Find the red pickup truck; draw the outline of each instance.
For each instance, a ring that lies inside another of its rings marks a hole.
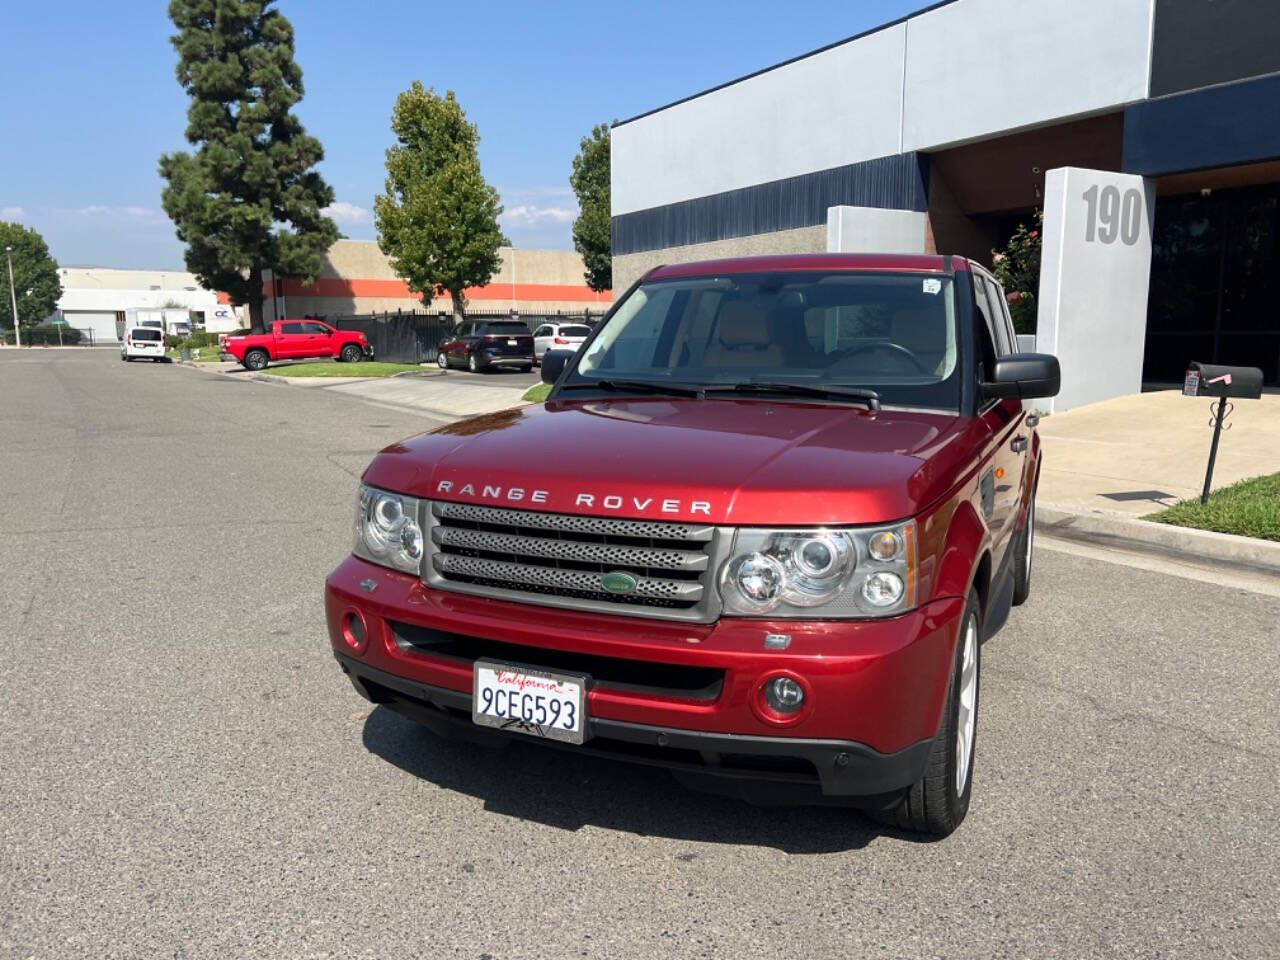
[[[308,320],[287,319],[273,322],[269,333],[227,337],[220,346],[221,351],[230,355],[249,370],[264,370],[270,362],[279,360],[332,357],[341,362],[352,362],[373,358],[374,354],[363,333],[336,329],[320,321]]]
[[[390,446],[371,461],[358,492],[354,551],[326,580],[326,617],[333,652],[359,694],[447,735],[533,742],[671,768],[682,783],[761,801],[795,800],[860,807],[901,827],[944,836],[965,818],[972,790],[982,644],[1030,594],[1040,447],[1032,398],[1056,395],[1061,377],[1056,357],[1020,353],[1002,290],[989,271],[961,257],[827,255],[723,260],[655,268],[624,296],[577,351],[548,351],[542,377],[553,385],[548,401],[453,424]]]

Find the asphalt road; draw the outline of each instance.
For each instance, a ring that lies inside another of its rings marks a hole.
[[[124,365],[113,351],[0,351],[0,690],[0,957],[457,957],[462,958],[1275,957],[1280,946],[1280,709],[1280,599],[1057,549],[1039,550],[1034,597],[985,648],[973,809],[959,832],[943,842],[922,843],[837,809],[762,809],[686,793],[662,774],[524,746],[491,753],[445,743],[357,697],[334,665],[323,630],[321,579],[347,551],[357,477],[373,450],[430,423],[333,394],[216,376],[176,366]]]

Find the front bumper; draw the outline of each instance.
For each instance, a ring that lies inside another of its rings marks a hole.
[[[688,624],[582,612],[481,598],[428,588],[417,579],[350,557],[327,579],[326,613],[333,652],[359,692],[440,732],[480,739],[510,737],[542,743],[546,741],[474,727],[469,716],[476,654],[571,672],[581,662],[592,679],[587,698],[588,740],[577,750],[671,768],[687,784],[767,801],[776,788],[809,793],[807,799],[880,796],[910,785],[922,774],[943,708],[963,602],[958,598],[936,601],[904,616],[882,621],[770,621],[724,618],[713,624]],[[759,709],[759,692],[766,679],[781,672],[800,680],[808,693],[803,711],[782,723]],[[367,643],[357,651],[344,638],[343,617],[356,611],[366,624]],[[787,650],[764,649],[764,634],[790,634]],[[686,673],[697,681],[680,683]]]

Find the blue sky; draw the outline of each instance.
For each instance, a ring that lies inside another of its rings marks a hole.
[[[376,239],[368,211],[383,182],[383,152],[390,143],[389,116],[396,94],[416,79],[439,90],[453,89],[480,132],[482,171],[504,197],[504,231],[519,247],[568,247],[575,202],[567,183],[570,160],[593,123],[622,119],[904,15],[926,4],[924,0],[792,0],[784,5],[754,0],[631,3],[535,2],[438,3],[408,0],[283,0],[277,5],[293,21],[307,95],[296,111],[327,150],[321,170],[336,191],[335,220],[352,239]],[[156,159],[162,152],[184,148],[186,98],[175,80],[164,0],[107,3],[99,0],[12,4],[5,13],[0,78],[0,220],[19,220],[41,231],[62,265],[180,268],[183,251],[160,207]]]

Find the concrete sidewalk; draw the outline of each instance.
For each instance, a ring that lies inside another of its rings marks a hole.
[[[191,368],[238,378],[262,380],[291,387],[326,391],[383,405],[420,412],[438,419],[452,420],[501,410],[520,405],[528,384],[523,381],[513,386],[503,384],[501,377],[494,377],[492,382],[478,382],[477,378],[440,373],[431,368],[424,369],[423,373],[374,378],[340,377],[274,377],[271,367],[260,373],[253,373],[233,362],[185,363]]]
[[[1039,427],[1045,454],[1038,495],[1039,502],[1073,512],[1103,512],[1137,517],[1156,512],[1163,506],[1200,495],[1212,437],[1210,399],[1185,397],[1171,389],[1118,398],[1043,418]],[[1221,439],[1214,475],[1214,489],[1251,477],[1280,472],[1280,395],[1270,394],[1259,400],[1237,400]]]

